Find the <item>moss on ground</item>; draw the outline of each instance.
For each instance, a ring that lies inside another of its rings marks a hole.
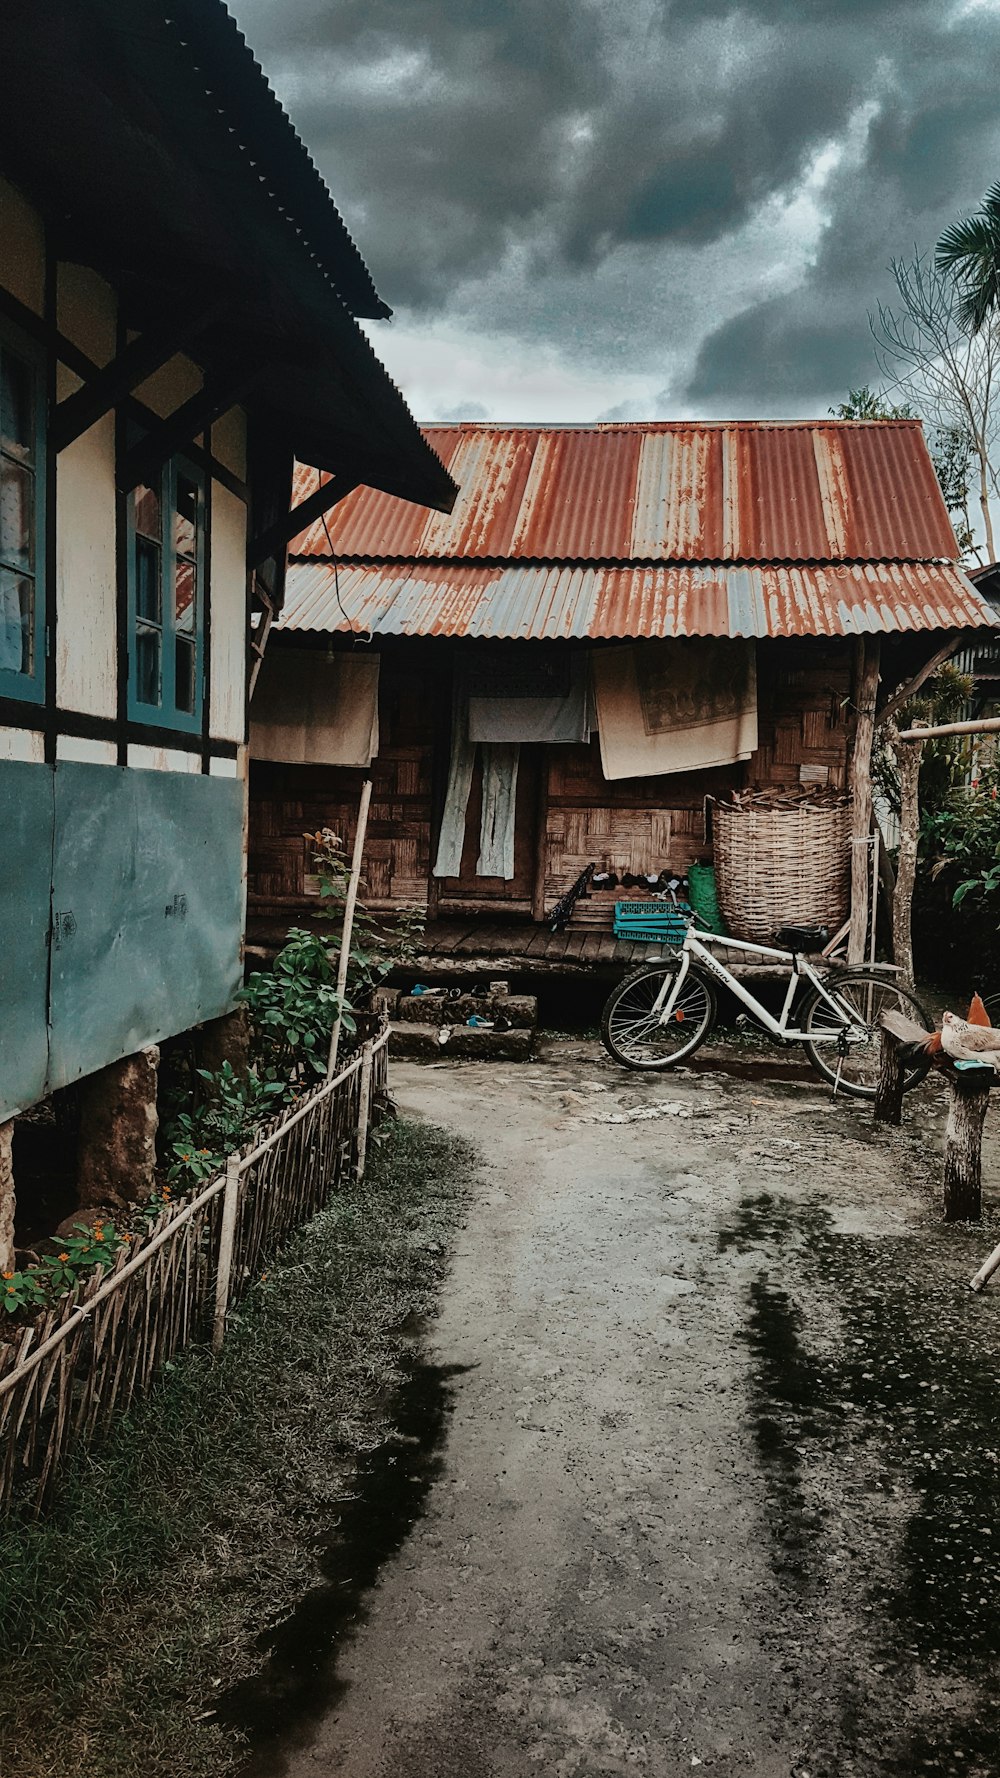
[[[318,1539],[331,1528],[361,1458],[386,1436],[386,1406],[405,1369],[408,1324],[433,1308],[461,1216],[473,1158],[468,1147],[442,1131],[400,1121],[379,1131],[364,1185],[337,1199],[290,1242],[244,1299],[219,1362],[197,1348],[175,1358],[154,1393],[119,1422],[109,1443],[73,1464],[47,1517],[41,1522],[13,1519],[0,1526],[0,1741],[4,1778],[136,1778],[218,1778],[241,1763],[240,1739],[213,1716],[212,1704],[265,1660],[256,1641],[318,1577]]]

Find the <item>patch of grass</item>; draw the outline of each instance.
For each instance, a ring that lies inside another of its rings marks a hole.
[[[4,1778],[136,1778],[218,1778],[240,1762],[240,1744],[211,1715],[212,1700],[261,1664],[254,1642],[318,1578],[317,1536],[331,1527],[359,1455],[384,1436],[384,1402],[401,1378],[407,1322],[433,1308],[461,1214],[474,1157],[468,1146],[440,1130],[400,1121],[378,1132],[364,1185],[339,1197],[292,1240],[242,1301],[221,1359],[195,1348],[177,1357],[152,1395],[123,1418],[102,1450],[71,1465],[51,1513],[38,1524],[13,1518],[0,1526],[0,1732]]]

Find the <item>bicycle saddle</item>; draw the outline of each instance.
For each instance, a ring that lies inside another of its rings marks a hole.
[[[821,925],[791,924],[780,928],[775,936],[775,942],[778,947],[797,952],[819,952],[828,943],[830,936],[829,928]]]

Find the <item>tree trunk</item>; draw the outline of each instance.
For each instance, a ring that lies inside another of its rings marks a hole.
[[[870,839],[872,820],[872,795],[871,764],[879,674],[879,637],[867,636],[859,640],[856,659],[854,695],[856,710],[856,726],[851,765],[852,817],[851,890],[851,918],[847,957],[848,964],[863,963],[866,954],[870,898]]]
[[[874,1118],[876,1122],[899,1126],[902,1119],[902,1108],[905,1072],[900,1046],[892,1034],[883,1029],[880,1034],[880,1070],[874,1105]]]
[[[887,726],[887,735],[895,751],[900,783],[900,831],[895,888],[892,907],[893,957],[901,972],[901,984],[912,989],[914,978],[912,939],[912,907],[916,870],[919,833],[919,778],[922,754],[922,743],[900,743],[897,726],[893,720]]]
[[[993,562],[996,558],[993,537],[992,519],[989,501],[988,456],[981,447],[978,451],[980,470],[980,503],[986,537],[986,542],[988,561]]]
[[[984,1123],[989,1100],[992,1070],[960,1071],[951,1068],[946,1075],[949,1105],[945,1136],[943,1191],[943,1211],[945,1221],[979,1221],[981,1217],[981,1154]]]
[[[12,1155],[14,1120],[0,1123],[0,1272],[9,1272],[15,1269],[14,1244],[15,1194]]]

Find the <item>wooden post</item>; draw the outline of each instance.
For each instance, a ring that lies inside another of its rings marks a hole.
[[[234,1153],[227,1161],[217,1268],[215,1304],[212,1339],[212,1348],[215,1353],[221,1351],[224,1340],[240,1192],[241,1170],[241,1157]]]
[[[922,756],[922,743],[901,741],[896,722],[891,718],[886,725],[886,734],[895,752],[900,783],[900,833],[895,887],[892,900],[893,958],[900,969],[902,985],[912,988],[914,980],[912,937],[912,905],[915,881],[919,835],[919,779]]]
[[[336,1069],[342,1023],[342,1014],[350,957],[351,943],[372,790],[372,778],[366,778],[362,786],[350,877],[345,902],[337,981],[338,1007],[331,1034],[326,1080],[333,1079]]]
[[[860,964],[864,961],[868,929],[870,886],[870,838],[873,813],[871,767],[879,673],[879,637],[867,636],[860,639],[857,646],[854,695],[856,710],[856,727],[851,763],[852,818],[851,881],[851,918],[847,958],[848,964]]]
[[[370,1039],[363,1044],[359,1091],[359,1110],[357,1132],[357,1145],[356,1178],[360,1182],[364,1176],[366,1160],[371,1109],[374,1041]]]
[[[897,1126],[901,1124],[905,1069],[899,1043],[891,1033],[883,1028],[880,1033],[880,1069],[874,1104],[874,1118],[876,1122]]]
[[[992,1069],[960,1070],[951,1068],[946,1071],[949,1103],[945,1137],[943,1192],[944,1217],[946,1221],[979,1221],[981,1217],[981,1153],[984,1121],[989,1102],[990,1085],[994,1077]]]
[[[15,1270],[14,1224],[15,1220],[15,1189],[12,1154],[14,1119],[0,1123],[0,1273]]]

